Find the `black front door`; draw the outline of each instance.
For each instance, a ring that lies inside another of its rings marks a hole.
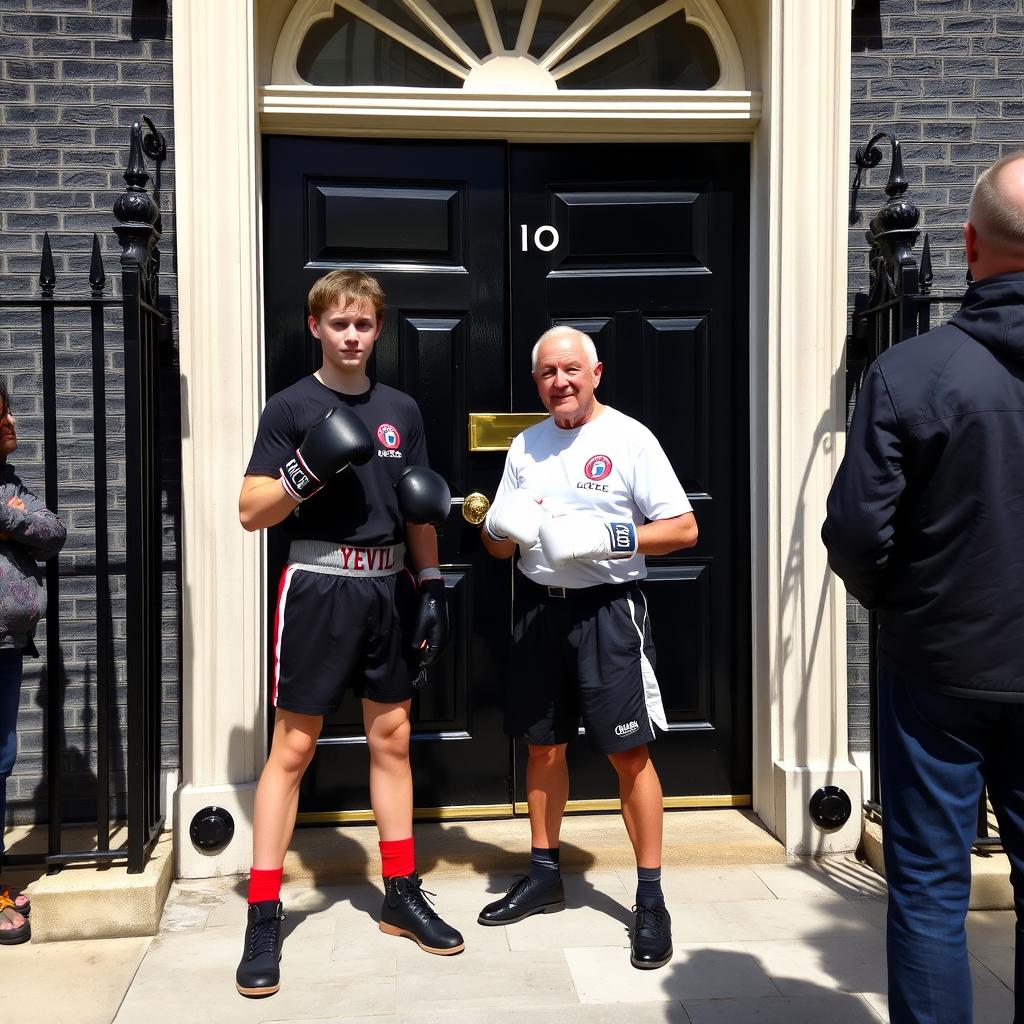
[[[702,541],[686,558],[653,559],[647,588],[670,732],[654,746],[667,798],[750,793],[746,339],[746,220],[748,148],[739,145],[521,146],[502,143],[356,141],[269,137],[265,144],[266,363],[268,395],[317,367],[319,348],[305,329],[304,295],[315,278],[337,266],[359,267],[379,278],[389,298],[388,317],[370,369],[377,378],[413,394],[423,411],[432,465],[449,480],[454,495],[493,494],[503,465],[503,452],[471,450],[466,425],[469,413],[527,412],[541,409],[529,375],[529,350],[538,335],[554,323],[572,322],[593,336],[606,367],[601,399],[646,422],[660,438],[695,505]],[[518,754],[500,732],[500,705],[508,660],[512,594],[512,563],[491,560],[456,508],[441,532],[441,554],[456,637],[432,683],[415,701],[413,759],[416,807],[507,811],[524,800]],[[369,807],[358,702],[350,697],[326,727],[300,798],[305,821]],[[573,747],[573,799],[602,799],[616,796],[611,769],[580,742]],[[272,535],[268,591],[273,591],[284,555]]]

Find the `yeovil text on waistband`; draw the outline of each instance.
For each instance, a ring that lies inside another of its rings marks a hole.
[[[288,563],[310,571],[342,576],[361,577],[384,577],[394,575],[404,569],[405,548],[403,544],[380,547],[359,547],[309,539],[303,540],[293,540],[290,545]]]

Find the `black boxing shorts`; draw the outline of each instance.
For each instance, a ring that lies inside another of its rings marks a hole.
[[[637,583],[607,584],[575,589],[540,586],[517,573],[511,673],[505,704],[505,733],[532,745],[566,744],[577,735],[581,719],[590,745],[602,753],[616,753],[654,740],[654,726],[668,728],[655,672],[655,654],[645,597]]]
[[[382,703],[396,703],[409,699],[415,691],[411,683],[417,672],[419,656],[411,647],[411,631],[417,602],[415,581],[403,565],[404,547],[356,548],[323,542],[294,540],[279,585],[273,637],[273,705],[282,709],[309,715],[327,715],[336,711],[348,687],[359,697]]]

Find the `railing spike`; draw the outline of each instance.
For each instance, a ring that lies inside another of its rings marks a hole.
[[[89,276],[89,281],[94,297],[102,296],[106,281],[105,273],[98,236],[94,232],[93,237],[92,253]]]
[[[39,280],[44,298],[53,298],[56,283],[56,277],[51,248],[48,232],[45,232]]]
[[[934,277],[933,272],[930,248],[930,241],[929,234],[925,232],[919,275],[919,287],[922,294],[926,294],[930,292]]]

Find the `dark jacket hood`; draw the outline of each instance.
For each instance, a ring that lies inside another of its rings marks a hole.
[[[987,348],[1003,361],[1024,364],[1024,271],[993,276],[971,284],[966,292],[961,310],[952,317],[950,323],[962,330]]]

